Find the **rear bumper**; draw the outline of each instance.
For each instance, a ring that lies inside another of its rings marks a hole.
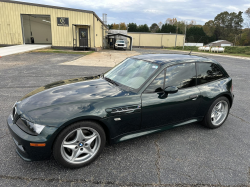
[[[28,134],[22,130],[15,124],[14,125],[10,114],[7,120],[7,125],[13,139],[16,147],[16,151],[20,157],[26,161],[33,161],[44,160],[50,158],[52,150],[52,144],[53,142],[51,136],[47,133],[53,134],[57,129],[53,127],[45,127],[41,134],[37,136],[33,136]],[[30,146],[30,143],[46,143],[46,147],[34,147]]]

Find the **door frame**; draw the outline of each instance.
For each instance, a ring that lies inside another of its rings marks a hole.
[[[50,45],[52,45],[53,42],[52,33],[51,19],[51,15],[41,14],[20,14],[21,24],[22,35],[23,41],[23,45],[27,44],[26,43],[25,40],[25,36],[23,22],[23,15],[26,15],[31,16],[31,15],[43,17],[44,16],[45,17],[49,17],[50,19],[50,23],[51,29],[50,27],[51,37],[51,44],[47,44]]]

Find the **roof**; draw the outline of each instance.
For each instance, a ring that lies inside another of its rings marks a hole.
[[[182,34],[170,33],[159,33],[145,32],[128,32],[128,34],[148,34],[161,35],[184,35],[186,34]]]
[[[160,65],[171,64],[187,62],[198,62],[196,61],[202,62],[206,61],[207,62],[214,62],[213,60],[205,57],[195,56],[191,55],[177,54],[145,54],[143,55],[139,55],[131,57],[134,58],[160,64]]]
[[[78,9],[70,8],[55,6],[41,4],[31,3],[18,1],[8,0],[0,0],[0,2],[12,3],[19,4],[34,6],[43,7],[49,8],[60,9],[72,11],[82,12],[86,13],[90,13],[94,14],[94,15],[102,24],[106,26],[103,21],[99,18],[95,12],[93,11]]]
[[[226,40],[218,40],[213,42],[209,43],[212,44],[223,42],[230,43],[232,44],[232,43]]]
[[[131,36],[125,34],[119,33],[113,33],[115,34],[108,33],[107,37],[108,35],[108,37],[111,36],[121,35],[122,36],[132,38]]]

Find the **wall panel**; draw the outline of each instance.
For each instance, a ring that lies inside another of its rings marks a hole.
[[[72,47],[73,45],[72,28],[72,24],[77,24],[90,25],[90,29],[91,47],[94,48],[94,38],[95,36],[96,47],[102,47],[102,31],[101,26],[102,24],[92,13],[69,10],[47,7],[43,7],[32,5],[20,4],[4,2],[0,2],[0,44],[6,44],[10,45],[23,44],[21,20],[20,16],[23,14],[31,14],[46,15],[50,15],[51,20],[51,24],[52,46],[61,46]],[[69,17],[69,27],[57,26],[57,17]],[[93,16],[95,19],[95,33],[93,33]]]

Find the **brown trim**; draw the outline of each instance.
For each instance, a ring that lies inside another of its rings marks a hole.
[[[107,28],[107,27],[103,22],[97,15],[94,11],[93,11],[78,9],[71,8],[61,7],[49,5],[40,4],[32,3],[18,1],[8,0],[0,0],[0,2],[12,3],[16,4],[20,4],[33,6],[44,7],[49,8],[60,9],[72,11],[82,12],[89,13],[93,13],[96,18]]]

